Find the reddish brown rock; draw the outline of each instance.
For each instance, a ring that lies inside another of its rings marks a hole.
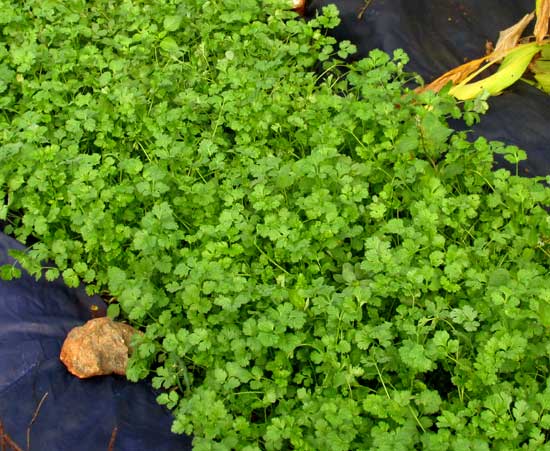
[[[305,8],[306,0],[293,0],[292,2],[292,6],[294,10],[295,11],[301,15],[304,15],[305,12]]]
[[[80,378],[87,378],[95,376],[113,374],[125,375],[129,356],[131,352],[130,341],[136,330],[130,326],[122,323],[115,322],[106,317],[89,320],[85,325],[73,328],[67,336],[61,350],[60,359],[71,373]]]

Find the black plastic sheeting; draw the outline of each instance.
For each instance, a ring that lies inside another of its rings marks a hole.
[[[68,331],[92,317],[105,315],[105,306],[100,298],[89,298],[82,290],[69,289],[59,282],[36,281],[25,274],[21,279],[8,282],[0,281],[0,417],[6,431],[22,449],[27,449],[27,433],[30,429],[30,451],[106,451],[117,427],[114,451],[183,451],[191,449],[190,438],[170,434],[171,417],[168,412],[156,404],[154,392],[147,383],[133,384],[119,377],[104,377],[81,381],[70,375],[59,361],[60,348]],[[483,55],[486,41],[495,42],[500,31],[512,25],[533,8],[534,0],[372,0],[364,10],[367,0],[336,1],[343,23],[332,33],[340,40],[349,39],[358,46],[358,57],[366,56],[371,49],[378,48],[390,52],[398,48],[404,49],[412,59],[407,69],[418,73],[429,81],[469,59]],[[523,175],[550,175],[550,159],[548,155],[550,104],[550,97],[524,83],[518,83],[504,94],[490,100],[490,110],[475,127],[472,137],[479,135],[519,146],[527,151],[529,159],[520,166]],[[6,255],[9,248],[22,248],[14,240],[0,233],[0,264],[13,261]],[[317,9],[334,1],[312,1],[307,11],[312,16]]]
[[[358,48],[357,58],[367,56],[370,50],[378,48],[390,53],[400,47],[411,57],[407,69],[420,75],[429,82],[451,69],[469,60],[484,56],[486,41],[496,43],[500,31],[512,26],[526,14],[534,10],[535,0],[345,0],[339,1],[315,0],[309,3],[307,14],[313,16],[315,11],[328,4],[336,4],[340,12],[342,23],[332,34],[339,40],[351,40]],[[528,160],[520,163],[520,175],[550,175],[550,96],[523,82],[519,82],[499,96],[493,97],[489,100],[490,109],[473,128],[472,139],[480,136],[518,146],[527,152]],[[497,156],[498,165],[514,169]],[[464,128],[464,125],[452,122],[454,128]]]
[[[170,433],[172,419],[169,413],[156,403],[154,391],[147,382],[135,384],[117,376],[102,377],[80,380],[68,373],[59,359],[61,346],[69,330],[96,316],[105,316],[105,305],[100,298],[87,296],[83,289],[68,288],[61,282],[38,281],[24,273],[22,278],[8,282],[0,281],[0,419],[3,423],[4,430],[21,449],[27,450],[27,431],[30,431],[28,451],[108,451],[110,441],[114,439],[113,451],[183,451],[191,449],[190,439]],[[16,241],[0,233],[0,265],[14,262],[7,254],[10,248],[23,249]]]

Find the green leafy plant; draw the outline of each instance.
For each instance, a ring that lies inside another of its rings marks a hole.
[[[145,332],[137,343],[127,376],[132,380],[151,376],[161,402],[174,411],[174,432],[193,434],[195,450],[472,450],[549,450],[550,392],[548,364],[550,315],[548,282],[550,230],[548,189],[540,179],[526,179],[492,167],[495,152],[516,163],[525,157],[524,151],[480,138],[473,143],[447,126],[448,117],[476,120],[481,100],[459,106],[447,93],[414,93],[407,88],[414,77],[404,72],[405,54],[373,51],[368,58],[347,65],[343,60],[355,50],[349,42],[337,43],[325,33],[340,22],[334,6],[309,22],[298,20],[287,5],[271,1],[177,2],[1,0],[0,89],[0,189],[5,230],[30,246],[15,255],[27,272],[52,280],[62,276],[70,287],[85,282],[88,290],[114,300],[108,313],[130,320]],[[2,270],[7,278],[17,276],[17,268]]]

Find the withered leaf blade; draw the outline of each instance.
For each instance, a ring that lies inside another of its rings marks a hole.
[[[459,83],[465,79],[480,67],[483,62],[486,61],[487,57],[483,57],[478,59],[470,61],[451,70],[442,75],[427,85],[417,89],[417,92],[423,92],[429,90],[438,92],[451,81],[455,85]]]
[[[517,46],[519,40],[525,29],[535,16],[534,12],[524,16],[522,19],[512,26],[506,29],[501,31],[493,53],[489,58],[489,61],[499,60],[507,51]]]
[[[460,100],[465,100],[472,99],[486,90],[491,95],[497,95],[521,78],[534,56],[541,51],[541,47],[535,42],[530,42],[532,43],[519,45],[508,51],[507,55],[502,62],[497,72],[487,77],[477,81],[469,83],[469,81],[489,66],[487,65],[475,72],[461,83],[450,90],[449,94]],[[489,65],[494,63],[488,63]]]
[[[550,11],[550,0],[540,0],[537,4],[537,19],[534,30],[534,34],[536,39],[536,42],[540,44],[548,33],[549,29]]]

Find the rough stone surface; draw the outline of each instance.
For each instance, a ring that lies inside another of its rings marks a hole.
[[[87,378],[95,376],[112,374],[125,375],[129,355],[132,350],[130,346],[131,337],[136,333],[135,329],[126,324],[115,322],[106,317],[89,320],[85,325],[73,328],[67,336],[61,350],[60,359],[71,373],[80,378]]]

